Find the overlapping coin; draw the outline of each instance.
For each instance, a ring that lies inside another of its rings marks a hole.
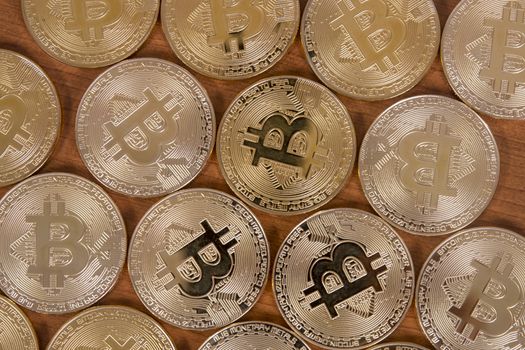
[[[99,0],[95,1],[79,0],[21,0],[22,9],[26,26],[36,42],[45,52],[64,63],[74,66],[91,68],[111,65],[124,59],[139,49],[149,35],[157,19],[160,4],[160,0],[127,1],[123,0]]]
[[[205,90],[191,74],[182,68],[170,62],[152,58],[141,58],[122,62],[112,67],[100,75],[87,90],[79,106],[76,123],[77,144],[82,158],[90,172],[103,184],[114,191],[136,197],[151,197],[164,195],[173,192],[189,183],[203,168],[213,149],[215,130],[215,120],[213,107]]]
[[[162,3],[161,15],[164,32],[173,50],[186,65],[200,73],[218,79],[241,79],[256,75],[270,68],[282,58],[294,41],[300,21],[300,6],[298,0],[282,0],[278,1],[258,0],[239,0],[235,1],[217,0],[167,0]]]
[[[8,350],[12,349],[21,350],[38,350],[38,341],[34,329],[26,315],[10,300],[4,297],[0,296],[0,348]]]
[[[24,56],[11,51],[0,49],[0,187],[6,186],[22,180],[37,171],[45,162],[51,154],[60,130],[61,122],[61,107],[54,85],[42,69]]]
[[[340,93],[362,100],[378,100],[387,99],[404,93],[417,84],[427,72],[435,58],[439,47],[440,31],[439,17],[432,0],[413,1],[409,3],[392,0],[310,0],[306,6],[301,27],[302,40],[308,62],[316,74],[326,85]]]
[[[524,15],[525,7],[525,1],[520,1],[462,0],[450,15],[444,29],[441,47],[441,54],[445,75],[457,95],[467,104],[478,111],[494,117],[513,119],[525,119],[525,19]]]
[[[315,214],[298,225],[286,238],[277,253],[273,278],[275,294],[279,310],[292,329],[305,339],[319,346],[329,349],[363,349],[383,340],[396,329],[404,317],[411,303],[414,287],[414,274],[412,261],[407,248],[395,231],[379,217],[357,209],[333,209]]]
[[[0,200],[0,233],[2,240],[0,247],[0,287],[4,293],[20,305],[36,312],[57,314],[77,311],[85,308],[98,301],[114,286],[123,266],[126,255],[126,233],[123,219],[111,198],[98,186],[78,176],[61,173],[50,173],[29,178],[12,189]]]
[[[259,209],[272,213],[286,215],[302,213],[316,209],[328,202],[340,191],[353,167],[356,149],[356,143],[353,125],[345,106],[324,86],[303,78],[288,76],[282,76],[261,80],[240,93],[225,113],[220,125],[217,143],[217,155],[221,171],[229,186],[242,200]]]
[[[363,141],[360,153],[359,166],[360,179],[366,196],[373,208],[386,220],[397,227],[411,233],[430,235],[445,234],[459,230],[474,221],[488,205],[496,189],[499,175],[499,155],[496,142],[485,122],[472,110],[458,101],[443,96],[428,95],[409,98],[396,103],[381,114],[370,127]]]
[[[401,343],[395,342],[397,343],[390,343],[380,344],[370,348],[369,350],[428,350],[428,349],[419,345],[411,343]]]
[[[266,282],[269,266],[268,244],[263,228],[251,212],[238,200],[224,193],[208,189],[193,189],[178,192],[160,201],[147,212],[135,230],[130,246],[128,268],[134,288],[144,305],[157,317],[180,328],[203,330],[227,325],[244,315],[258,300]]]
[[[481,227],[462,231],[446,240],[433,251],[423,267],[418,281],[416,306],[420,322],[426,335],[436,349],[475,350],[513,350],[524,349],[525,345],[524,333],[525,285],[525,239],[514,232],[499,228],[487,228]]]

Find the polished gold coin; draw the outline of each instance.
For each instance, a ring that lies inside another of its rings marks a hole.
[[[147,38],[157,20],[161,0],[143,0],[139,1],[115,0],[21,0],[22,9],[26,26],[36,42],[45,52],[62,62],[73,66],[91,68],[111,65],[124,59],[137,51]]]
[[[191,74],[182,68],[170,62],[152,58],[142,58],[125,61],[112,67],[100,75],[87,90],[80,104],[77,115],[76,126],[77,145],[84,163],[93,175],[104,185],[114,191],[136,197],[150,197],[161,196],[175,191],[186,185],[202,170],[213,149],[215,130],[215,118],[212,104],[205,90]]]
[[[311,349],[303,342],[286,329],[275,324],[264,322],[251,321],[253,322],[247,322],[234,324],[212,335],[198,350],[231,350],[235,349],[260,350],[307,350]]]
[[[93,350],[97,349],[112,350],[175,350],[176,348],[166,331],[154,319],[143,313],[128,307],[120,306],[100,306],[91,308],[77,315],[63,325],[47,346],[47,350]]]
[[[457,95],[467,104],[478,111],[498,118],[519,119],[525,119],[525,1],[485,0],[462,0],[450,15],[444,29],[441,50],[442,61],[446,77]]]
[[[78,311],[87,307],[101,299],[115,284],[123,266],[126,255],[126,234],[123,220],[114,202],[100,187],[78,176],[62,173],[50,173],[33,177],[17,185],[0,200],[0,233],[2,237],[0,248],[0,287],[4,293],[20,305],[36,312],[56,314]]]
[[[363,141],[360,153],[359,168],[360,180],[367,199],[378,214],[395,226],[410,233],[429,235],[447,234],[458,230],[473,222],[489,204],[497,186],[499,174],[499,154],[496,142],[488,126],[475,112],[460,102],[446,97],[434,95],[424,95],[410,98],[400,101],[383,112],[372,124]]]
[[[271,67],[281,59],[292,44],[297,33],[300,19],[300,6],[298,0],[235,0],[165,0],[162,4],[161,16],[164,32],[173,50],[186,65],[200,73],[218,79],[241,79],[257,75]]]
[[[369,350],[428,350],[428,349],[419,345],[411,343],[399,343],[395,342],[397,343],[390,343],[380,344],[370,348]]]
[[[363,100],[383,100],[402,94],[416,85],[428,71],[437,54],[440,38],[440,26],[438,14],[432,0],[410,0],[406,1],[386,0],[310,0],[306,6],[301,27],[301,36],[307,59],[315,73],[327,86],[344,95]]]
[[[6,186],[21,181],[35,172],[44,164],[51,154],[59,134],[61,123],[61,107],[56,90],[49,78],[40,67],[22,55],[11,51],[0,49],[0,187]]]
[[[26,315],[11,301],[4,297],[0,296],[0,349],[11,350],[38,350],[38,341],[34,329]]]
[[[273,278],[275,294],[279,310],[292,329],[305,339],[321,347],[329,349],[364,349],[384,339],[398,327],[411,304],[414,288],[414,276],[413,265],[408,249],[395,231],[379,217],[357,209],[334,209],[314,214],[295,227],[285,240],[277,253]]]
[[[416,305],[420,322],[425,334],[436,349],[473,350],[525,350],[525,327],[525,278],[525,239],[514,232],[498,228],[474,228],[462,231],[446,240],[434,250],[422,268],[418,283]]]
[[[259,209],[272,213],[289,215],[307,212],[318,208],[332,199],[344,185],[353,167],[356,150],[355,133],[351,119],[344,105],[325,87],[312,81],[297,77],[283,76],[261,80],[239,94],[225,113],[222,119],[217,143],[217,155],[221,171],[229,186],[242,200]]]
[[[151,313],[164,321],[181,328],[202,330],[226,326],[244,315],[258,300],[266,283],[269,266],[268,243],[262,227],[251,211],[235,198],[221,192],[208,189],[193,189],[178,192],[160,201],[147,212],[137,227],[131,241],[128,263],[128,268],[133,286],[141,300]]]

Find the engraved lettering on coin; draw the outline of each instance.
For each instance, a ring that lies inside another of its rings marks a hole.
[[[24,144],[16,140],[21,137],[23,141],[26,141],[33,135],[24,129],[24,122],[26,118],[27,110],[26,104],[24,102],[21,98],[15,95],[6,95],[0,98],[0,157],[3,157],[8,148],[11,147],[19,152],[24,148]]]
[[[0,296],[0,350],[38,350],[38,340],[32,325],[30,321],[24,313],[24,312],[17,307],[15,303],[3,296]]]
[[[114,337],[110,335],[105,338],[104,342],[109,346],[109,350],[146,350],[141,346],[135,347],[136,344],[137,346],[137,341],[132,337],[130,337],[124,342],[122,344],[117,341]]]
[[[122,15],[123,9],[123,2],[120,0],[70,0],[72,13],[72,18],[65,23],[65,30],[71,30],[78,31],[83,41],[89,41],[93,38],[96,40],[100,40],[104,39],[104,28],[115,24]]]

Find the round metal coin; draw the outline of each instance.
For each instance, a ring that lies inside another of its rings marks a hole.
[[[294,228],[282,244],[277,254],[273,275],[274,289],[279,310],[292,329],[308,341],[328,349],[363,349],[381,341],[394,331],[403,319],[411,303],[414,287],[414,277],[413,264],[407,248],[396,232],[379,217],[357,209],[334,209],[314,214]]]
[[[300,6],[298,0],[281,0],[277,1],[259,0],[239,0],[235,1],[215,0],[165,0],[162,4],[161,16],[164,32],[173,50],[186,65],[202,74],[219,79],[241,79],[254,76],[270,68],[281,59],[292,44],[297,33],[300,19]]]
[[[525,239],[514,232],[498,228],[474,228],[459,232],[442,243],[434,250],[422,268],[418,282],[416,303],[419,320],[425,334],[436,349],[451,350],[525,350],[524,330],[525,288]]]
[[[21,181],[35,172],[44,164],[51,154],[59,134],[61,123],[61,108],[57,93],[53,84],[43,70],[33,62],[21,55],[11,51],[0,49],[0,187],[6,186]]]
[[[306,6],[301,27],[301,36],[307,59],[315,73],[326,85],[344,95],[363,100],[383,100],[399,95],[409,90],[419,82],[429,69],[437,54],[440,38],[440,26],[438,14],[432,0],[412,1],[408,2],[392,0],[310,0]]]
[[[220,192],[207,189],[193,189],[178,192],[160,201],[147,212],[137,227],[131,240],[128,267],[133,287],[146,307],[157,317],[180,328],[203,330],[225,326],[243,316],[258,300],[267,280],[269,265],[268,243],[263,228],[251,212],[239,200]]]
[[[419,345],[411,343],[399,343],[395,342],[397,343],[389,343],[381,344],[374,346],[367,350],[428,350],[428,349]]]
[[[525,19],[523,14],[525,10],[525,1],[462,0],[450,15],[444,29],[441,47],[442,62],[447,79],[457,95],[467,104],[478,111],[494,117],[513,119],[525,119],[525,48],[524,44],[525,30]]]
[[[98,186],[78,176],[61,173],[50,173],[33,177],[17,185],[0,200],[0,233],[2,240],[0,247],[0,287],[5,294],[22,306],[36,312],[57,314],[77,311],[85,308],[98,301],[114,286],[121,271],[126,257],[126,234],[123,219],[111,198]]]
[[[144,42],[149,35],[157,19],[160,4],[160,0],[144,0],[140,1],[118,0],[99,0],[95,1],[81,0],[22,0],[22,9],[26,25],[35,42],[48,54],[64,63],[74,66],[90,68],[110,65],[120,61],[134,53]]]
[[[274,214],[291,215],[311,211],[325,204],[335,196],[344,185],[353,167],[356,150],[355,134],[351,119],[344,105],[325,87],[312,81],[297,77],[283,76],[265,79],[256,83],[241,93],[230,106],[222,118],[217,144],[217,156],[222,173],[231,189],[243,200],[254,207]]]
[[[359,168],[360,180],[367,199],[378,214],[395,226],[410,233],[429,235],[447,234],[459,230],[474,221],[489,204],[497,186],[499,175],[499,154],[496,142],[489,128],[477,114],[461,102],[442,96],[426,95],[409,98],[396,103],[381,114],[370,127],[363,141],[360,153]]]
[[[26,315],[11,301],[4,297],[0,296],[0,345],[2,349],[31,350],[38,350],[38,341],[34,329]]]
[[[82,158],[87,167],[100,182],[114,191],[137,197],[150,197],[161,196],[175,191],[186,185],[202,170],[212,151],[215,132],[215,119],[212,105],[206,91],[189,72],[170,62],[152,58],[141,58],[122,62],[112,67],[100,75],[87,90],[79,106],[76,123],[77,144]]]

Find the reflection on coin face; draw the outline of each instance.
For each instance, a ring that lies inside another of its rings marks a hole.
[[[175,346],[164,329],[155,320],[143,313],[128,307],[118,306],[101,306],[91,308],[77,315],[65,324],[57,333],[48,345],[47,350],[92,349],[127,350],[176,350]]]
[[[78,176],[60,173],[52,173],[33,177],[16,186],[0,200],[0,232],[3,243],[0,247],[0,287],[4,293],[20,305],[37,312],[58,314],[76,311],[85,308],[99,300],[113,287],[122,268],[126,254],[126,235],[123,219],[111,198],[98,186]]]
[[[325,204],[337,194],[344,184],[353,166],[356,148],[353,124],[344,105],[326,88],[312,81],[297,77],[272,77],[258,82],[241,93],[230,106],[222,119],[217,144],[217,154],[222,173],[232,190],[245,202],[265,211],[278,214],[296,214],[313,210]]]
[[[309,350],[310,348],[303,342],[286,329],[275,324],[264,322],[245,322],[231,325],[211,336],[198,350],[229,350],[236,349],[259,350]]]
[[[0,296],[0,348],[8,350],[10,349],[23,350],[38,350],[38,341],[33,328],[29,320],[21,310],[15,304],[5,297]]]
[[[76,123],[77,143],[82,158],[91,173],[103,184],[113,190],[130,196],[143,197],[159,196],[173,192],[189,183],[203,168],[213,148],[215,129],[215,119],[212,105],[205,90],[192,75],[180,67],[167,61],[150,58],[144,58],[125,61],[107,70],[94,81],[85,94],[79,106]]]
[[[193,189],[178,192],[160,201],[147,212],[137,227],[131,241],[128,268],[134,288],[144,304],[154,315],[175,326],[188,329],[209,329],[227,325],[244,315],[257,301],[266,283],[269,265],[268,243],[262,227],[250,211],[236,199],[220,192],[206,189]]]
[[[273,277],[274,287],[279,310],[292,329],[309,341],[327,349],[363,349],[382,340],[395,330],[403,319],[411,303],[414,286],[413,264],[407,248],[395,231],[380,218],[363,211],[352,209],[335,209],[317,213],[301,223],[288,235],[277,254]]]
[[[164,32],[171,46],[177,55],[185,64],[202,74],[219,79],[240,79],[254,76],[268,69],[281,59],[293,42],[298,29],[300,18],[299,0],[238,0],[234,1],[222,0],[164,0],[162,6],[161,16]]]
[[[442,59],[445,75],[457,95],[466,103],[473,108],[481,112],[495,117],[513,119],[525,119],[525,20],[523,14],[525,10],[525,1],[521,0],[516,1],[464,0],[458,4],[449,17],[444,29],[441,50]]]
[[[474,111],[458,101],[443,96],[427,95],[402,100],[385,111],[374,121],[363,141],[360,153],[359,166],[360,179],[366,196],[373,208],[384,218],[392,224],[410,233],[432,235],[454,232],[473,222],[489,204],[497,185],[499,173],[499,154],[495,140],[486,124]]]
[[[117,0],[22,0],[22,9],[26,26],[36,42],[45,52],[64,63],[74,66],[83,67],[98,67],[111,65],[122,60],[138,50],[150,33],[157,19],[160,4],[160,0],[145,0],[139,1]]]
[[[446,240],[434,250],[423,267],[419,279],[416,305],[420,322],[426,335],[436,349],[451,350],[521,350],[525,348],[524,327],[525,289],[525,239],[514,232],[498,228],[474,228],[462,231]]]
[[[414,344],[410,343],[386,343],[384,344],[380,344],[370,348],[369,350],[428,350],[428,349],[419,345]]]
[[[409,90],[421,80],[430,67],[438,51],[440,35],[440,27],[438,15],[432,0],[413,1],[377,0],[310,0],[306,6],[301,27],[301,35],[307,58],[313,70],[321,80],[331,88],[350,97],[366,100],[378,100],[387,99],[401,94]]]
[[[0,49],[0,188],[20,181],[34,173],[43,165],[50,155],[58,136],[61,123],[61,109],[56,90],[48,77],[36,64],[24,57],[14,52]]]

